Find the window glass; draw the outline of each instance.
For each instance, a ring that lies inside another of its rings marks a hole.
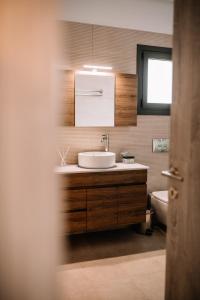
[[[137,45],[137,63],[138,85],[138,103],[137,108],[138,114],[145,115],[170,115],[170,111],[172,100],[172,70],[173,66],[172,59],[172,49],[170,48],[153,46],[143,45]]]
[[[156,59],[149,58],[148,61],[147,87],[147,103],[167,104],[171,104],[172,100],[172,61],[168,60]]]

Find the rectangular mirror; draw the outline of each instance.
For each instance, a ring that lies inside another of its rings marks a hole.
[[[75,127],[97,127],[106,126],[113,127],[115,122],[114,123],[115,107],[115,75],[111,73],[102,72],[84,71],[75,73]]]

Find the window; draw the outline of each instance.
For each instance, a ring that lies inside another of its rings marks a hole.
[[[170,105],[172,101],[172,62],[171,55],[172,51],[171,48],[167,48],[157,47],[150,46],[138,45],[137,50],[137,62],[138,84],[138,114],[147,115],[170,115]]]

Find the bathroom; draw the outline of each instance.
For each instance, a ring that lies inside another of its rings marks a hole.
[[[151,296],[162,299],[164,291],[164,273],[162,265],[165,259],[166,223],[168,200],[164,203],[162,193],[168,198],[168,185],[167,177],[162,175],[163,171],[168,170],[169,160],[170,114],[170,105],[172,97],[172,12],[163,9],[167,22],[160,21],[160,25],[155,30],[148,22],[144,23],[143,15],[136,25],[133,18],[128,27],[123,25],[123,21],[113,18],[110,24],[106,18],[98,12],[98,22],[93,23],[93,15],[88,14],[87,22],[81,22],[81,17],[73,8],[72,2],[71,14],[65,15],[65,19],[60,21],[62,47],[60,62],[57,67],[61,75],[61,101],[58,109],[57,152],[58,165],[56,172],[61,182],[61,195],[62,199],[61,212],[63,219],[63,231],[64,239],[63,263],[69,269],[63,277],[70,275],[70,266],[80,272],[80,263],[94,262],[94,266],[99,261],[106,259],[114,259],[149,253],[155,255],[154,259],[158,258],[160,266],[157,271],[147,267],[147,276],[151,272],[161,276],[157,291]],[[161,65],[152,74],[149,69],[149,90],[143,88],[146,69],[146,55]],[[141,98],[146,98],[145,93],[154,99],[147,101],[147,107],[141,104]],[[106,276],[104,281],[96,289],[106,290]],[[76,289],[82,289],[84,284],[80,281],[80,286],[76,284]],[[147,284],[147,291],[151,288],[148,277]],[[168,10],[173,5],[168,2]],[[152,197],[154,205],[150,204]],[[93,285],[99,285],[96,280]],[[134,296],[130,293],[130,299]],[[162,63],[168,65],[163,67]]]
[[[191,300],[200,298],[200,240],[199,220],[200,168],[199,149],[200,145],[199,116],[200,108],[199,93],[200,43],[200,2],[196,0],[48,0],[31,2],[27,0],[2,0],[0,7],[0,27],[2,42],[0,46],[1,74],[1,87],[0,134],[1,138],[0,219],[1,244],[0,259],[0,299],[7,300]]]

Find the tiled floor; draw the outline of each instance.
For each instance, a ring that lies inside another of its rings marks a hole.
[[[61,295],[63,300],[159,300],[164,300],[165,255],[165,233],[157,228],[151,237],[139,234],[131,228],[126,229],[72,236],[66,238],[64,242],[64,259],[58,275]]]
[[[85,262],[76,263],[62,266],[59,273],[59,284],[61,295],[61,299],[70,300],[164,300],[164,285],[165,263],[165,250],[158,250],[151,252],[147,252],[140,254],[135,254],[131,255]]]
[[[153,251],[158,250],[165,249],[165,239],[166,235],[165,232],[158,227],[156,228],[151,236],[144,235],[137,233],[136,228],[132,226],[130,227],[118,230],[106,231],[85,234],[66,236],[63,242],[63,257],[62,264],[70,263],[100,259],[112,257],[117,257],[127,255]]]

